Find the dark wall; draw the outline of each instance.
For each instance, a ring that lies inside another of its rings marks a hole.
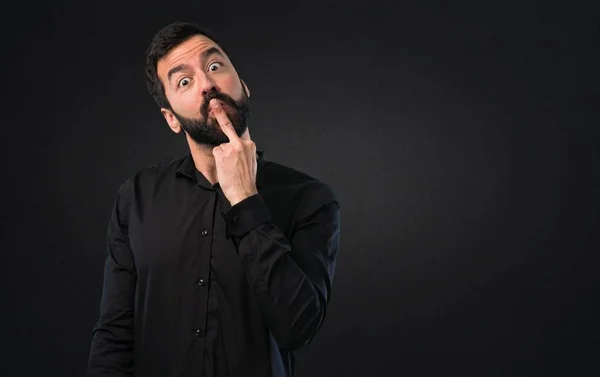
[[[464,2],[450,6],[421,1],[407,2],[296,2],[292,5],[221,2],[67,2],[48,4],[18,3],[16,11],[4,13],[3,34],[4,114],[2,160],[2,331],[1,376],[83,376],[93,327],[98,315],[105,253],[103,236],[118,184],[137,169],[176,158],[188,150],[184,140],[170,131],[144,86],[144,52],[154,33],[169,22],[184,20],[201,23],[219,35],[252,93],[251,135],[267,159],[299,169],[331,184],[342,204],[342,239],[331,305],[323,328],[313,343],[298,352],[298,376],[600,376],[598,328],[599,140],[597,136],[599,22],[589,3],[548,4]]]

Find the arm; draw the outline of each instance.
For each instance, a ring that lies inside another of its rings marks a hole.
[[[133,356],[133,310],[136,279],[136,274],[131,251],[129,246],[128,229],[128,218],[131,190],[131,180],[127,180],[119,189],[113,209],[107,231],[107,256],[104,268],[104,276],[102,296],[100,306],[100,316],[94,327],[88,363],[88,377],[111,376],[132,376]]]
[[[340,207],[329,187],[324,184],[315,191],[301,209],[296,226],[289,241],[271,220],[270,213],[259,194],[251,196],[232,207],[225,215],[232,236],[238,245],[238,251],[250,285],[254,287],[257,299],[273,336],[281,348],[291,350],[299,348],[309,343],[322,325],[330,298],[340,236]]]

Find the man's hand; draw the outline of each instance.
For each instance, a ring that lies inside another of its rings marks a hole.
[[[232,206],[238,203],[248,197],[258,193],[256,186],[257,160],[256,157],[256,145],[250,138],[249,129],[239,138],[234,128],[225,111],[217,99],[210,100],[210,106],[222,130],[228,138],[230,142],[221,144],[213,148],[213,155],[215,159],[217,174],[217,179],[224,194]]]

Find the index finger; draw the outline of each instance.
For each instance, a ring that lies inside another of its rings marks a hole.
[[[217,99],[211,99],[210,104],[211,109],[217,120],[221,128],[227,137],[229,138],[230,142],[241,141],[237,134],[230,120],[227,115],[222,106]]]

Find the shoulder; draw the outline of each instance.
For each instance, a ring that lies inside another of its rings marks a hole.
[[[186,159],[186,155],[182,157],[179,157],[166,162],[149,165],[136,171],[134,175],[135,179],[148,179],[150,180],[162,177],[166,174],[176,174],[176,173],[181,165]]]
[[[152,164],[138,169],[124,179],[121,183],[117,191],[119,197],[131,197],[132,192],[137,187],[150,185],[161,180],[165,175],[175,175],[186,157],[185,156],[173,159],[166,162]]]
[[[295,168],[276,162],[267,160],[263,162],[261,178],[261,183],[266,189],[280,190],[288,193],[288,195],[302,198],[301,201],[306,206],[305,210],[311,211],[328,204],[334,204],[339,208],[339,201],[332,185],[314,176]]]
[[[166,162],[152,164],[145,167],[140,168],[133,173],[125,180],[123,184],[132,184],[149,183],[158,180],[166,175],[175,175],[183,162],[185,161],[186,156],[173,159]]]

